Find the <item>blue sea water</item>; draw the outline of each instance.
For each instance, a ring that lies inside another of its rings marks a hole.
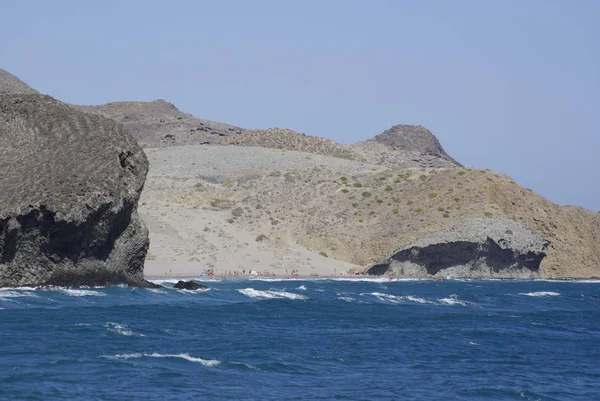
[[[288,280],[280,281],[232,280],[206,283],[212,288],[207,291],[185,291],[169,288],[148,290],[120,287],[44,290],[0,289],[0,400],[586,400],[600,400],[600,282],[460,281],[386,281]],[[174,281],[162,283],[171,288]]]

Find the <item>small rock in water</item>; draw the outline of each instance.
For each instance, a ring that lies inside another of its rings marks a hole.
[[[179,280],[174,286],[174,288],[181,289],[189,290],[208,289],[208,287],[197,283],[193,281],[185,281]]]

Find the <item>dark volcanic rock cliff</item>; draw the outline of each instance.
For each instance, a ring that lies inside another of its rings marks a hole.
[[[426,237],[406,248],[399,250],[392,255],[369,269],[367,273],[373,275],[381,275],[389,272],[404,277],[417,277],[443,275],[451,275],[457,277],[482,278],[532,278],[539,277],[540,263],[546,255],[547,241],[511,219],[470,219],[459,225]]]
[[[107,118],[80,112],[50,97],[34,94],[0,94],[0,210],[0,286],[44,285],[64,285],[69,286],[125,283],[143,286],[143,265],[148,246],[148,232],[138,217],[137,204],[148,169],[148,162],[142,150],[122,126]]]

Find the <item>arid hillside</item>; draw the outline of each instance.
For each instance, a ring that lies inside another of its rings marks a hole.
[[[461,262],[462,274],[469,275],[470,268],[480,276],[489,267],[491,277],[518,277],[498,266],[524,271],[526,277],[600,277],[600,213],[573,206],[560,206],[521,186],[505,175],[483,169],[466,168],[447,154],[435,136],[423,126],[397,125],[366,141],[349,145],[280,128],[252,130],[204,120],[182,112],[164,100],[150,102],[119,102],[96,106],[76,106],[79,110],[108,117],[124,125],[144,148],[150,161],[150,169],[141,201],[140,214],[149,226],[151,242],[148,263],[162,267],[169,263],[184,263],[189,271],[199,272],[208,267],[229,268],[244,264],[258,270],[270,268],[282,274],[292,269],[299,269],[305,274],[321,271],[330,274],[346,271],[388,271],[368,268],[401,258],[438,261],[417,253],[430,251],[417,247],[432,238],[443,239],[458,250],[477,245],[473,264]],[[7,72],[0,70],[0,92],[27,93],[34,90]],[[462,234],[452,237],[455,227],[467,227],[473,221],[481,241],[478,245],[464,243]],[[515,230],[524,233],[522,238],[536,238],[534,247],[510,237]],[[487,228],[499,238],[485,241]],[[499,225],[509,227],[498,237]],[[453,263],[452,256],[445,255],[445,264]],[[511,243],[519,243],[518,255]]]
[[[174,206],[194,209],[199,213],[223,213],[223,224],[235,226],[244,231],[273,240],[299,244],[315,253],[360,266],[370,266],[389,254],[425,236],[445,229],[470,218],[507,218],[515,220],[551,242],[540,267],[541,277],[585,277],[600,276],[600,249],[596,246],[600,241],[600,214],[575,207],[557,205],[515,183],[510,177],[487,170],[462,168],[440,169],[396,169],[337,158],[290,151],[267,152],[245,147],[226,148],[175,147],[148,151],[152,169],[148,183],[154,194],[146,199],[161,211]],[[162,207],[154,199],[159,196],[163,199]]]

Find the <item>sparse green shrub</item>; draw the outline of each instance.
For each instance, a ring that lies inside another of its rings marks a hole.
[[[493,182],[493,179],[490,177],[488,177],[487,180],[491,182]]]
[[[393,188],[392,187],[388,185],[388,186],[385,187],[384,191],[389,192],[393,191]]]
[[[423,210],[422,208],[418,208],[413,210],[415,211],[413,212],[417,213],[421,213]]]
[[[340,179],[342,183],[345,183],[343,184],[347,183],[348,179],[348,178],[344,176],[343,175]]]
[[[222,185],[226,187],[228,187],[228,188],[233,186],[233,183],[229,180],[227,180],[223,182]]]
[[[406,205],[410,205],[409,206],[413,204],[413,202],[414,201],[411,200],[407,201]]]
[[[457,173],[461,176],[465,175],[466,173],[464,171],[460,171]]]
[[[360,205],[359,204],[355,202],[356,203],[352,203],[352,206],[356,208]]]
[[[375,201],[379,204],[382,204],[383,202],[383,200],[379,199],[378,199]]]
[[[383,181],[387,179],[386,177],[380,177],[379,180]]]
[[[425,181],[427,178],[427,176],[425,175],[420,175],[419,178],[421,181]]]
[[[358,221],[358,222],[363,223],[364,221],[364,219],[363,218],[359,218]]]
[[[445,213],[443,214],[443,218],[449,218],[449,214]]]
[[[437,211],[438,210],[440,212],[445,212],[445,208],[441,207],[438,207]]]
[[[401,182],[401,180],[399,179],[397,179],[393,181],[395,182],[393,183],[397,184]]]
[[[343,193],[347,193],[350,191],[348,189],[344,188],[340,191]]]
[[[373,195],[370,192],[366,191],[362,193],[362,196],[365,197],[370,197]]]
[[[399,212],[399,208],[396,208],[392,210],[393,215],[394,214],[398,214]]]
[[[239,217],[243,215],[243,209],[240,207],[238,207],[232,210],[232,215],[235,217]]]
[[[361,188],[362,186],[362,184],[360,183],[355,183],[354,186],[356,188]]]
[[[453,198],[454,202],[458,202],[461,200],[458,198]]]
[[[491,217],[494,215],[490,212],[485,212],[484,215],[489,218],[490,217]]]
[[[438,194],[434,192],[435,193],[431,193],[427,196],[431,199],[433,199],[437,197],[438,195]]]

